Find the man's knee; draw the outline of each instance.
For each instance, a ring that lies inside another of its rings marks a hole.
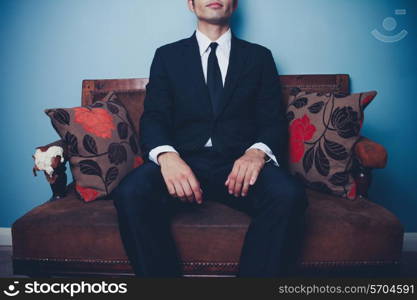
[[[283,189],[282,193],[282,197],[286,198],[291,199],[294,201],[298,201],[303,200],[306,198],[306,193],[304,185],[299,181],[291,175],[288,175],[288,177],[285,189]]]
[[[288,210],[304,210],[308,205],[308,201],[306,192],[304,184],[297,179],[289,173],[280,170],[280,175],[275,177],[275,182],[270,184],[268,189],[266,192],[270,195],[268,195],[272,202],[272,205],[276,207],[281,209],[284,207]]]
[[[157,195],[161,190],[163,181],[159,166],[158,166],[152,162],[148,162],[133,170],[128,174],[123,179],[113,191],[110,195],[114,201],[117,208],[122,209],[127,213],[136,213],[140,210],[143,210],[151,198]]]

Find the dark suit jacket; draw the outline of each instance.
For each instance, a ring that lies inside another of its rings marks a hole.
[[[221,102],[221,108],[217,114],[213,113],[208,90],[204,77],[195,30],[191,37],[161,46],[156,51],[151,65],[149,81],[146,87],[146,96],[144,102],[144,111],[140,121],[140,140],[142,152],[147,161],[150,149],[162,145],[171,145],[181,154],[189,153],[202,148],[210,136],[214,148],[226,157],[236,159],[242,155],[246,149],[256,142],[262,142],[269,146],[281,166],[282,154],[286,150],[287,138],[287,123],[281,97],[281,93],[276,66],[271,51],[263,46],[236,38],[232,31],[230,59]]]

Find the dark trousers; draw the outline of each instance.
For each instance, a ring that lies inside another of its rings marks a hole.
[[[292,275],[303,239],[304,225],[304,213],[308,205],[307,198],[303,184],[286,170],[270,162],[264,165],[254,185],[249,187],[248,193],[245,197],[229,194],[227,188],[224,184],[233,167],[234,161],[225,159],[209,148],[205,148],[200,151],[189,155],[181,155],[182,159],[189,165],[197,178],[203,191],[203,201],[219,201],[233,208],[246,212],[252,219],[246,234],[239,263],[238,277],[284,277]],[[159,166],[152,162],[145,162],[126,176],[112,193],[112,197],[117,210],[121,237],[126,251],[135,273],[139,277],[178,277],[182,275],[182,269],[176,246],[170,228],[171,217],[179,209],[186,206],[199,205],[195,203],[184,203],[169,194]]]

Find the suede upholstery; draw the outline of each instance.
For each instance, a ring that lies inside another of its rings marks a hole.
[[[112,200],[97,200],[87,204],[78,199],[72,187],[66,197],[55,201],[47,202],[35,208],[17,221],[13,227],[14,259],[62,259],[90,261],[118,261],[127,271],[131,271],[121,240],[118,229],[117,214]],[[353,201],[307,189],[310,204],[306,214],[306,235],[299,264],[300,268],[314,264],[318,265],[340,261],[353,263],[364,262],[370,264],[391,263],[393,259],[399,257],[401,250],[398,246],[402,241],[401,225],[396,217],[384,208],[364,198]],[[200,269],[206,264],[217,262],[223,264],[223,272],[232,274],[236,271],[238,259],[250,218],[243,212],[234,210],[223,204],[208,199],[199,207],[180,211],[172,218],[172,230],[186,271],[193,273],[199,271],[189,267],[193,265],[200,265]],[[220,270],[213,270],[214,275]]]

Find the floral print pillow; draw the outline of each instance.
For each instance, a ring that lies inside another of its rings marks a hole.
[[[50,117],[52,125],[66,144],[72,173],[75,181],[75,189],[81,198],[87,202],[106,197],[130,171],[141,165],[143,161],[136,134],[125,108],[118,100],[114,92],[109,92],[103,100],[97,101],[92,105],[80,107],[66,108],[46,109],[45,113]]]
[[[301,179],[308,187],[328,193],[332,193],[345,198],[356,199],[356,184],[351,174],[353,161],[353,147],[360,137],[360,131],[364,118],[363,109],[373,100],[378,92],[372,91],[348,95],[332,92],[326,93],[306,92],[294,87],[290,94],[286,115],[289,122],[289,166],[291,174]]]

